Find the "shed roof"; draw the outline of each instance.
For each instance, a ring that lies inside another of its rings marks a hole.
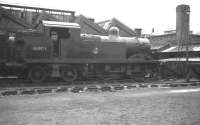
[[[90,34],[101,35],[107,35],[107,31],[100,26],[94,22],[93,22],[86,17],[82,15],[81,15],[77,17],[75,21],[81,26],[81,32],[84,33]]]
[[[44,21],[43,19],[42,24],[46,27],[53,27],[66,28],[80,28],[79,24],[75,23],[62,22],[52,21]]]
[[[113,26],[114,26],[118,27],[120,32],[120,36],[125,37],[131,37],[136,36],[136,32],[126,25],[117,19],[116,18],[112,18],[112,19],[99,22],[98,25],[102,27],[107,31]]]
[[[0,6],[0,15],[7,18],[8,19],[13,22],[17,25],[18,25],[26,29],[28,28],[28,29],[33,27],[33,25],[27,23],[22,19],[19,18],[15,16],[11,13],[9,12],[10,11]],[[10,30],[10,27],[9,28]]]
[[[160,52],[164,53],[169,52],[167,53],[172,52],[186,52],[187,51],[187,47],[185,46],[180,46],[182,47],[176,46],[172,46]],[[200,51],[200,45],[189,45],[188,47],[188,51],[197,51],[195,52]]]
[[[183,57],[179,58],[173,58],[161,59],[158,61],[163,62],[185,62],[186,60],[186,58],[181,58]],[[200,62],[200,58],[198,57],[194,58],[188,58],[188,61],[191,62]]]

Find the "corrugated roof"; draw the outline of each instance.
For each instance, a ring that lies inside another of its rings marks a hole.
[[[157,48],[157,46],[163,46],[167,44],[173,45],[177,45],[178,43],[177,38],[175,33],[171,34],[170,34],[154,35],[149,37],[149,38],[151,42],[152,48]],[[194,34],[190,34],[189,39],[189,44],[192,45],[200,45],[200,35]],[[184,42],[183,44],[185,45]],[[196,51],[195,49],[194,51]]]
[[[163,52],[170,52],[176,48],[178,47],[174,46],[172,47],[171,47],[162,51]]]
[[[151,46],[151,50],[157,50],[163,47],[164,46],[159,45],[161,46]]]
[[[42,22],[44,26],[49,27],[54,27],[67,28],[80,28],[79,24],[75,23],[62,22],[52,21],[45,21],[43,20]]]
[[[167,49],[171,47],[170,44],[162,45],[156,45],[156,46],[151,44],[151,50],[154,50],[155,52],[155,50],[159,52],[160,52]]]
[[[168,58],[166,59],[161,59],[158,61],[163,62],[175,62],[179,61],[184,62],[186,61],[186,58]],[[191,62],[200,62],[200,58],[198,57],[196,58],[188,58],[188,61]]]
[[[185,46],[180,47],[178,46],[173,46],[171,47],[166,49],[160,52],[163,52],[161,53],[170,52],[183,52],[187,51],[187,47]],[[200,45],[191,45],[189,46],[188,47],[188,51],[200,51]]]

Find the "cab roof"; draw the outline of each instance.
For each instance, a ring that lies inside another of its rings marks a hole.
[[[43,20],[42,22],[43,26],[48,27],[53,27],[66,28],[76,28],[80,29],[80,25],[76,23],[63,22],[51,21],[47,21]]]

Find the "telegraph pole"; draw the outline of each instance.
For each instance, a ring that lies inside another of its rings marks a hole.
[[[187,32],[186,35],[186,41],[185,39],[186,43],[186,69],[187,67],[186,72],[187,72],[186,77],[186,82],[189,82],[190,80],[190,74],[189,59],[189,48],[190,42],[189,35],[190,37],[189,31],[190,33],[189,26],[189,21],[190,13],[190,9],[186,9],[186,13],[185,11],[186,15],[186,22],[185,20],[186,24],[185,24],[187,28],[188,26],[188,30],[185,32]]]

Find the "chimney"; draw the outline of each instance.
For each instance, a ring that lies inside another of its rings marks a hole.
[[[135,28],[136,37],[141,37],[141,35],[142,29],[140,28]]]
[[[187,44],[187,43],[189,40],[189,23],[190,13],[190,9],[189,5],[178,5],[176,8],[176,33],[177,41],[179,45]]]

